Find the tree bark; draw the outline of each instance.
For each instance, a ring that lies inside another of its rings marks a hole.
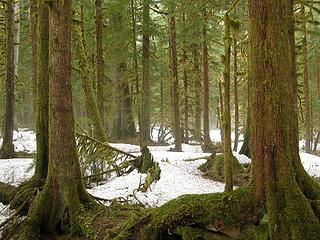
[[[0,150],[0,158],[12,158],[14,155],[13,137],[14,119],[15,89],[15,66],[14,35],[14,0],[7,0],[6,19],[6,78],[6,92],[5,97],[6,101],[5,106],[5,118],[3,130],[4,133],[2,146]]]
[[[49,9],[47,5],[44,0],[39,0],[37,10],[38,8],[38,27],[37,31],[38,35],[37,44],[37,51],[38,55],[37,59],[37,69],[38,73],[37,80],[37,98],[36,121],[36,132],[37,150],[35,170],[35,176],[45,181],[47,175],[48,165],[49,138],[48,134],[49,98],[49,67],[48,69],[49,61]]]
[[[238,65],[237,52],[237,40],[238,39],[234,38],[233,43],[234,56],[233,60],[234,66],[233,72],[234,92],[234,106],[235,120],[234,118],[235,124],[234,130],[235,134],[233,151],[237,151],[238,147],[239,135],[239,106],[238,87],[238,79],[237,72],[238,68],[237,63]]]
[[[105,71],[104,51],[103,44],[103,31],[102,12],[102,8],[103,0],[96,0],[95,3],[95,7],[96,7],[95,11],[96,17],[95,23],[96,31],[96,70],[97,92],[97,100],[100,117],[104,127],[105,123],[105,118],[104,97],[104,93]]]
[[[193,62],[194,81],[194,85],[195,91],[194,89],[195,95],[194,93],[195,102],[194,107],[195,105],[195,120],[194,118],[195,124],[195,128],[194,126],[195,131],[198,136],[196,136],[198,141],[202,141],[201,132],[201,117],[202,113],[201,100],[202,99],[201,94],[203,90],[202,89],[201,77],[200,62],[200,56],[199,51],[200,45],[198,44],[193,44],[192,48]]]
[[[49,79],[49,163],[48,176],[43,191],[37,196],[29,210],[27,221],[27,227],[24,232],[26,240],[33,236],[28,234],[41,233],[52,233],[56,234],[73,233],[79,232],[81,224],[80,220],[82,208],[86,208],[88,201],[88,196],[83,186],[80,167],[77,154],[74,132],[74,124],[72,100],[71,77],[71,31],[72,19],[71,0],[52,1],[49,8],[50,55],[49,56],[49,68],[50,70]]]
[[[173,84],[172,82],[173,95],[172,93],[173,102],[172,100],[173,106],[173,113],[174,125],[175,147],[175,151],[179,151],[178,152],[182,151],[182,134],[180,122],[180,108],[179,87],[178,65],[177,58],[177,52],[176,31],[176,20],[174,15],[170,16],[170,41],[171,55],[172,61],[171,65],[172,69],[171,74],[172,72],[172,78]],[[174,7],[172,7],[172,13],[173,15],[174,13]]]
[[[308,51],[307,30],[307,17],[305,11],[305,7],[302,3],[301,7],[302,15],[303,19],[305,19],[303,23],[303,38],[302,42],[303,48],[303,78],[304,86],[305,108],[305,132],[306,130],[305,137],[305,152],[310,153],[311,153],[312,135],[312,131],[311,124],[312,126],[311,109],[310,93],[309,86],[309,70]]]
[[[32,80],[33,100],[33,104],[34,118],[36,117],[37,99],[37,79],[38,75],[37,66],[37,35],[38,21],[38,17],[37,0],[30,0],[30,9],[31,29],[31,34],[30,32],[32,51]]]
[[[204,144],[205,148],[210,149],[211,147],[211,141],[209,133],[209,103],[209,71],[208,52],[207,37],[206,22],[207,14],[206,10],[203,10],[203,17],[205,22],[203,27],[202,30],[202,45],[203,65],[203,124]]]
[[[311,198],[319,197],[319,186],[313,182],[303,169],[299,156],[298,136],[297,85],[295,68],[293,0],[249,0],[251,40],[250,45],[251,60],[250,73],[251,94],[253,93],[251,107],[253,151],[252,165],[253,173],[253,181],[257,207],[261,207],[261,203],[265,203],[267,209],[270,238],[276,240],[317,239],[320,233],[320,224],[310,204]],[[314,191],[318,193],[313,195]]]
[[[142,49],[142,95],[140,104],[141,110],[140,108],[141,118],[141,134],[143,146],[147,144],[151,141],[150,134],[150,76],[150,0],[143,0],[143,26]]]
[[[223,100],[224,104],[223,119],[223,133],[224,139],[223,143],[224,163],[225,189],[225,191],[233,191],[232,157],[233,159],[231,144],[231,128],[230,105],[230,66],[231,50],[230,27],[230,21],[227,13],[224,18],[224,43],[225,47],[224,64],[224,70],[223,75],[224,79],[223,86]]]

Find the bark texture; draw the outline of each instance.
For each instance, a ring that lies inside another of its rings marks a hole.
[[[14,52],[15,54],[14,47],[14,0],[7,0],[6,19],[6,74],[5,101],[6,99],[5,106],[5,117],[3,129],[3,141],[2,146],[0,150],[0,158],[12,158],[14,155],[13,137],[14,119],[14,115],[15,93],[14,95],[15,87],[15,75]]]
[[[257,204],[266,202],[270,239],[275,240],[318,239],[320,232],[320,226],[319,221],[310,203],[319,197],[319,186],[313,182],[304,170],[299,159],[298,136],[297,86],[295,68],[293,0],[251,0],[249,5],[250,11],[250,20],[251,38],[250,51],[251,55],[250,78],[252,97],[252,117],[253,165],[253,180]]]
[[[175,143],[175,151],[182,151],[182,132],[180,122],[181,118],[180,107],[179,86],[178,66],[177,55],[176,29],[176,19],[174,15],[170,16],[170,39],[171,57],[172,61],[171,65],[172,69],[171,68],[172,80],[172,94],[173,102],[172,100],[173,108],[174,129]],[[174,7],[172,7],[172,14],[175,14],[174,13]]]
[[[37,80],[37,92],[36,125],[36,132],[37,150],[35,170],[35,176],[41,179],[45,180],[47,175],[48,165],[48,153],[49,137],[48,133],[49,97],[49,67],[48,69],[49,61],[49,10],[47,5],[44,0],[40,0],[38,3],[38,27],[37,31],[38,35],[37,44],[37,54],[38,52],[37,61],[37,69],[38,73]]]
[[[71,0],[63,0],[51,2],[49,10],[50,54],[49,59],[49,68],[50,70],[49,81],[49,161],[48,176],[43,190],[38,194],[29,210],[28,216],[26,221],[27,225],[22,239],[36,239],[36,234],[49,232],[54,234],[71,233],[76,233],[80,231],[82,211],[85,207],[88,199],[88,196],[83,186],[80,168],[77,155],[75,138],[74,133],[74,122],[72,104],[71,75],[71,29],[72,19]]]
[[[140,111],[141,115],[141,134],[143,145],[145,145],[151,141],[150,132],[150,0],[143,0],[143,28],[142,51],[142,93],[140,105],[141,109]]]
[[[203,17],[205,21],[202,31],[202,45],[203,67],[203,118],[203,127],[204,143],[204,147],[208,149],[212,149],[211,142],[209,132],[209,107],[210,109],[209,102],[209,62],[208,60],[209,56],[208,51],[206,22],[207,14],[206,10],[204,10],[203,13]]]
[[[232,158],[233,158],[231,146],[231,127],[230,104],[230,64],[231,50],[230,27],[230,21],[227,13],[224,18],[224,24],[225,29],[224,38],[225,51],[224,60],[223,65],[224,63],[224,70],[223,75],[224,79],[223,84],[223,100],[224,104],[223,119],[222,126],[223,124],[223,134],[224,140],[223,138],[224,165],[225,187],[225,191],[232,191],[233,187],[232,164]]]
[[[102,14],[102,10],[103,0],[96,0],[95,3],[96,11],[95,9],[96,19],[96,26],[95,24],[96,30],[96,70],[97,92],[97,100],[100,117],[104,127],[105,121],[104,96],[104,92],[105,72],[104,49],[103,46],[103,29]]]

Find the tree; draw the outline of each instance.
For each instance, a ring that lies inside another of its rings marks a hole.
[[[94,136],[98,141],[107,142],[107,137],[102,120],[100,114],[97,99],[97,95],[95,89],[95,82],[90,77],[90,70],[87,53],[86,46],[84,29],[83,24],[84,24],[83,19],[83,6],[80,6],[79,16],[80,18],[75,28],[76,43],[78,58],[79,65],[81,69],[82,87],[84,92],[86,105],[88,116],[91,122],[93,128]]]
[[[203,123],[204,145],[204,149],[208,149],[207,150],[212,148],[211,143],[209,132],[209,79],[209,64],[208,60],[209,56],[208,55],[207,34],[207,25],[206,27],[207,16],[206,9],[204,9],[203,12],[203,18],[206,20],[202,29],[202,40],[203,72],[203,96],[204,94],[203,101]]]
[[[233,187],[232,164],[233,154],[232,156],[231,141],[231,128],[230,105],[230,66],[231,50],[230,27],[230,20],[227,12],[224,18],[224,25],[225,31],[224,36],[225,54],[223,58],[224,69],[223,76],[223,103],[224,109],[222,114],[223,116],[222,127],[223,125],[223,142],[224,164],[224,168],[225,184],[226,182],[225,189],[227,191],[232,191]]]
[[[5,97],[6,95],[5,112],[5,119],[3,129],[4,134],[3,139],[2,146],[0,150],[0,158],[12,158],[14,155],[13,137],[14,119],[14,115],[15,93],[14,94],[15,86],[15,53],[14,48],[15,44],[14,39],[14,25],[15,27],[14,20],[14,0],[7,0],[6,21],[6,56],[6,92]]]
[[[175,9],[174,2],[171,7],[170,26],[170,45],[171,55],[172,63],[171,61],[172,93],[173,115],[174,122],[173,123],[174,127],[175,145],[175,151],[182,151],[182,134],[180,122],[180,112],[179,83],[178,68],[177,51],[176,28],[176,24]]]
[[[74,133],[74,123],[72,103],[71,82],[71,27],[72,19],[71,0],[65,0],[63,1],[54,1],[49,6],[49,31],[50,33],[49,78],[49,161],[48,176],[45,183],[44,189],[37,195],[30,208],[26,222],[28,227],[23,232],[26,239],[35,239],[34,233],[77,233],[81,228],[81,213],[87,206],[91,199],[85,190],[82,181],[79,163],[77,155],[75,138]]]
[[[37,74],[38,72],[37,79],[36,90],[37,96],[36,100],[37,105],[36,110],[36,132],[37,150],[35,170],[35,176],[42,180],[45,180],[47,175],[49,157],[48,154],[49,149],[48,122],[49,111],[48,107],[49,103],[49,85],[49,67],[48,69],[49,61],[49,10],[44,0],[40,0],[37,7],[38,11],[38,26],[37,31],[38,35],[37,44]]]
[[[319,216],[315,206],[311,203],[319,198],[319,185],[313,182],[303,168],[299,157],[298,136],[297,91],[297,86],[295,70],[295,54],[293,4],[293,0],[252,0],[249,2],[251,39],[250,50],[251,55],[250,76],[252,99],[251,129],[253,145],[252,153],[253,157],[252,162],[254,191],[257,205],[265,203],[268,215],[269,232],[272,240],[279,239],[317,239],[320,231]]]
[[[140,115],[141,113],[141,132],[140,136],[142,139],[143,146],[144,145],[151,141],[150,134],[150,0],[143,0],[143,28],[142,51],[142,95],[140,104],[141,106]]]
[[[36,98],[37,86],[37,75],[38,77],[37,68],[37,29],[38,25],[37,14],[37,0],[31,0],[30,3],[30,10],[31,30],[31,35],[32,55],[32,75],[33,95],[33,103],[34,115],[36,115],[36,108],[37,102]]]
[[[308,50],[307,29],[307,25],[308,17],[306,12],[305,11],[305,7],[302,3],[301,9],[301,13],[303,20],[303,26],[302,24],[303,32],[302,46],[303,50],[303,84],[304,88],[305,110],[305,118],[304,122],[306,134],[305,135],[306,139],[305,144],[305,150],[307,153],[311,153],[312,145],[312,132],[311,103],[310,97],[309,82],[309,69]]]
[[[105,116],[104,101],[104,93],[105,71],[104,53],[103,42],[103,29],[102,8],[103,0],[96,0],[95,2],[96,12],[95,10],[96,17],[96,21],[95,19],[96,25],[95,24],[96,30],[96,70],[97,92],[97,100],[99,112],[103,126],[105,123],[105,119],[104,114]]]
[[[231,237],[238,239],[242,236],[236,226],[240,226],[245,231],[245,225],[252,224],[258,225],[265,213],[267,215],[270,240],[301,240],[306,239],[317,240],[320,233],[319,212],[320,186],[305,171],[299,158],[298,135],[297,86],[295,67],[295,52],[294,31],[293,0],[249,0],[250,16],[250,82],[252,97],[251,106],[251,134],[253,159],[252,166],[252,187],[239,189],[232,192],[208,195],[188,195],[169,202],[145,217],[136,228],[130,225],[130,229],[135,231],[132,235],[142,237],[138,239],[166,239],[168,230],[178,238],[191,239],[187,236],[195,236],[199,239],[214,239],[210,232],[205,232],[208,226]],[[257,239],[255,235],[250,235],[250,226],[249,231],[243,235],[243,239]],[[238,212],[233,215],[234,211]]]

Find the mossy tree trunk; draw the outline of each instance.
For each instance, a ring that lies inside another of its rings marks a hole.
[[[103,0],[96,0],[95,3],[95,13],[96,17],[95,21],[96,39],[96,71],[97,93],[97,100],[100,117],[104,127],[105,124],[105,118],[104,97],[104,93],[105,71],[104,51],[103,44],[103,27],[102,14],[103,16],[102,10]]]
[[[233,88],[234,96],[234,112],[235,116],[234,121],[234,130],[235,134],[233,151],[237,151],[238,147],[239,135],[239,105],[238,86],[238,72],[237,74],[238,68],[238,52],[237,41],[236,37],[234,37],[233,42],[233,62],[234,66],[233,71],[233,78],[234,90]]]
[[[184,142],[188,144],[189,142],[189,80],[187,63],[188,59],[187,50],[187,44],[184,38],[183,43],[183,54],[182,58],[183,64],[183,93],[184,97],[183,101],[184,109],[183,107],[184,119],[184,124],[183,128],[184,136]],[[186,15],[184,12],[182,17],[183,23],[183,28],[186,29]]]
[[[207,22],[207,17],[208,19],[207,13],[205,8],[202,15],[204,19],[204,24],[202,30],[202,52],[203,62],[202,60],[203,68],[203,120],[203,129],[204,141],[204,145],[206,149],[211,149],[211,141],[209,133],[209,111],[210,107],[209,92],[209,56],[208,52],[207,35]]]
[[[173,115],[173,120],[175,143],[175,151],[179,151],[178,152],[182,151],[182,134],[180,121],[181,119],[180,108],[179,85],[178,67],[177,52],[176,28],[176,24],[175,9],[174,2],[171,7],[170,26],[170,43],[171,57],[172,61],[171,63],[172,93]]]
[[[97,100],[97,95],[94,87],[96,82],[91,79],[90,68],[88,61],[88,57],[86,53],[86,48],[84,32],[82,25],[83,24],[83,16],[82,5],[79,12],[80,16],[79,20],[74,27],[75,38],[75,42],[77,50],[78,59],[79,65],[81,69],[82,83],[82,87],[84,92],[86,105],[88,116],[91,122],[93,129],[94,137],[98,140],[103,142],[107,142],[107,136],[105,132],[104,126],[100,115]]]
[[[223,65],[224,63],[223,82],[223,100],[224,104],[223,119],[223,135],[224,139],[223,143],[224,163],[225,189],[225,191],[232,191],[233,187],[232,164],[232,160],[233,154],[232,156],[231,141],[231,128],[230,105],[230,66],[231,50],[230,27],[230,21],[227,13],[224,18],[224,26],[225,30],[224,37],[225,52]]]
[[[311,124],[312,126],[311,105],[310,95],[309,82],[309,70],[308,49],[307,31],[307,27],[308,17],[306,11],[305,13],[305,8],[304,4],[301,4],[301,13],[303,20],[303,37],[302,41],[303,53],[303,84],[304,88],[305,110],[305,116],[304,121],[306,134],[305,132],[305,150],[307,153],[311,153],[312,137],[312,129]]]
[[[12,158],[14,155],[13,137],[14,119],[15,89],[15,74],[14,53],[15,55],[14,46],[14,26],[15,28],[14,19],[14,0],[8,0],[6,6],[6,82],[5,101],[5,117],[3,129],[3,141],[2,146],[0,150],[0,158]]]
[[[252,110],[252,123],[253,157],[252,161],[253,167],[253,181],[257,207],[261,208],[260,204],[265,202],[267,211],[270,236],[272,240],[318,239],[320,232],[319,220],[309,203],[319,198],[319,185],[315,184],[303,169],[299,156],[298,137],[297,85],[295,67],[293,0],[250,0],[249,4],[250,14],[251,41],[250,48],[251,57],[250,76],[251,90],[253,94],[251,106]]]
[[[49,117],[49,164],[48,175],[43,191],[38,194],[29,211],[27,220],[27,227],[24,233],[27,239],[34,237],[33,233],[44,233],[48,232],[58,234],[79,232],[81,223],[80,219],[81,206],[85,206],[88,201],[88,196],[83,186],[77,153],[74,132],[74,123],[72,101],[71,76],[71,31],[72,19],[71,0],[65,0],[63,1],[55,1],[50,4],[49,13],[50,48],[49,63]]]
[[[37,38],[38,18],[37,20],[38,12],[38,7],[37,9],[38,1],[36,0],[30,0],[30,10],[31,30],[30,34],[31,36],[32,56],[32,82],[33,98],[33,102],[34,118],[36,115],[37,101],[37,97],[36,93],[37,91],[37,79],[38,75],[37,70]]]
[[[150,0],[143,0],[143,25],[142,32],[143,30],[142,49],[142,92],[140,105],[141,123],[140,129],[141,133],[140,137],[142,137],[142,141],[143,145],[147,144],[151,141],[150,132]]]
[[[137,97],[136,98],[136,104],[138,107],[137,113],[138,117],[139,135],[139,144],[141,149],[143,148],[144,144],[143,131],[144,133],[143,126],[143,125],[141,121],[141,98],[140,87],[139,74],[138,59],[137,38],[137,29],[136,10],[137,8],[135,0],[131,0],[131,9],[132,29],[132,38],[133,58],[133,66],[134,72],[135,88]]]
[[[48,167],[48,144],[49,138],[48,134],[49,96],[49,67],[48,69],[49,61],[49,9],[47,5],[44,0],[39,0],[37,10],[38,8],[38,26],[37,31],[38,35],[37,44],[37,69],[38,73],[37,80],[37,98],[36,121],[36,132],[37,150],[35,170],[35,176],[42,180],[46,179]]]
[[[199,51],[200,45],[198,44],[193,44],[192,47],[193,63],[194,81],[194,85],[195,91],[194,89],[195,95],[194,93],[195,103],[195,118],[194,120],[195,124],[194,128],[196,132],[199,136],[201,136],[201,115],[202,111],[201,102],[202,96],[201,98],[202,88],[201,78],[200,61],[200,56]],[[196,137],[198,141],[201,141],[201,137]]]

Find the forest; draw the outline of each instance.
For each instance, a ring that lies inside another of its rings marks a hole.
[[[320,239],[320,49],[320,1],[312,0],[52,0],[0,0],[0,160],[0,239],[5,240],[314,240]]]

